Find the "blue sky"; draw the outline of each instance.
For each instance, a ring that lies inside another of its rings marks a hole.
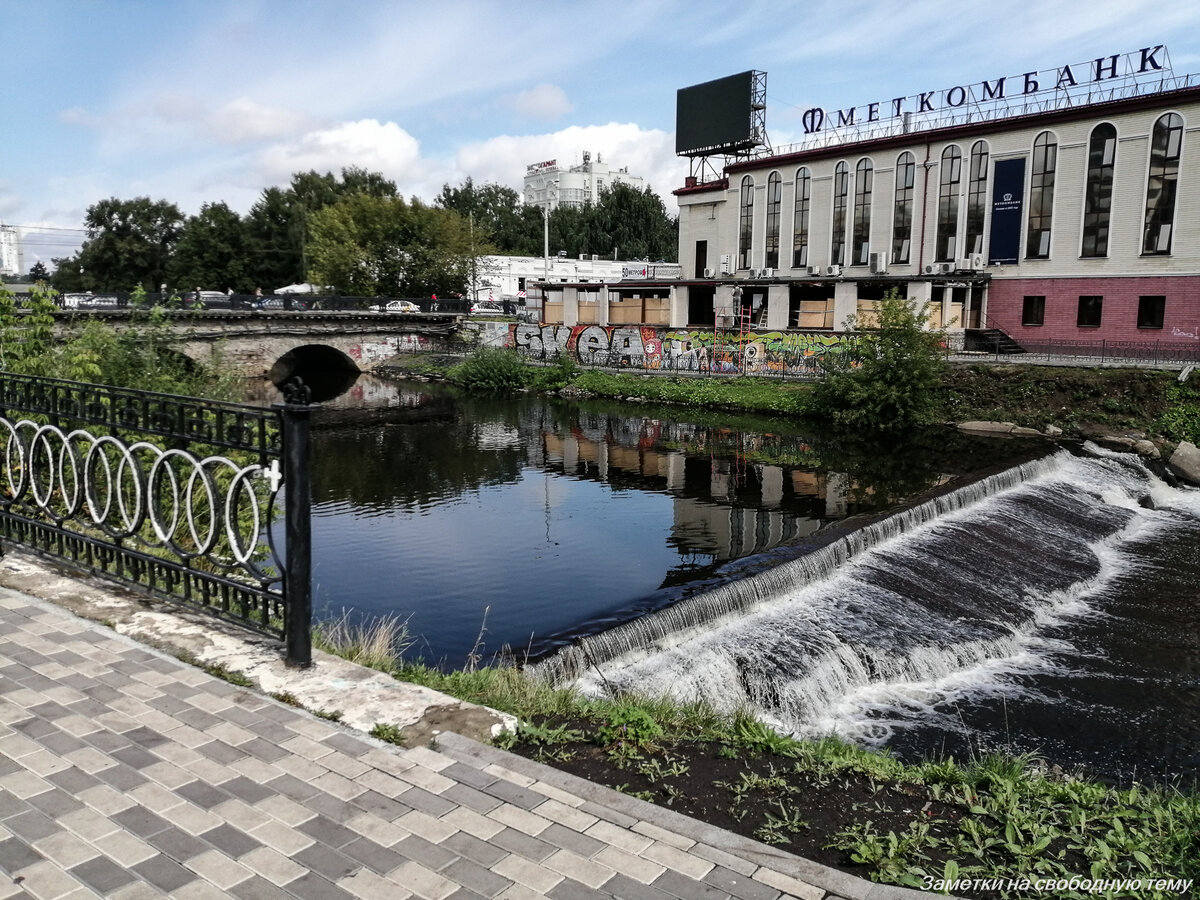
[[[87,206],[107,197],[166,199],[193,215],[204,202],[222,201],[244,214],[266,186],[286,184],[295,170],[335,171],[352,164],[384,173],[407,195],[432,200],[446,183],[497,182],[520,188],[526,165],[547,159],[574,162],[587,150],[644,177],[675,211],[671,190],[681,185],[688,166],[673,155],[676,90],[751,68],[767,72],[767,131],[775,147],[800,138],[800,111],[813,106],[836,109],[1166,44],[1175,73],[1200,72],[1200,4],[1193,0],[1063,0],[964,2],[938,0],[815,0],[721,3],[698,0],[641,0],[635,3],[460,0],[231,0],[0,0],[5,39],[0,55],[5,139],[0,150],[0,223],[22,226],[25,265],[74,252]]]

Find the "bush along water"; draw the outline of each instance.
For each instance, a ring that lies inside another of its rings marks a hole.
[[[858,339],[854,354],[832,354],[822,358],[822,377],[813,390],[813,412],[842,425],[873,430],[901,430],[928,422],[935,405],[935,393],[946,365],[944,354],[945,333],[926,329],[927,315],[923,304],[915,307],[893,288],[881,301],[871,321],[849,318],[845,325],[858,331]]]

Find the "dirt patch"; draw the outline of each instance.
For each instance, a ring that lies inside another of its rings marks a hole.
[[[1081,369],[1020,365],[969,365],[951,367],[945,375],[941,394],[945,401],[939,416],[947,421],[986,420],[1013,421],[1018,425],[1042,429],[1052,424],[1070,433],[1123,432],[1151,433],[1169,405],[1166,393],[1177,377],[1173,372],[1138,369]]]

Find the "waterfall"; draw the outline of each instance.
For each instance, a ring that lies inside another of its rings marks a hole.
[[[1174,492],[1133,457],[1090,448],[1092,456],[1077,456],[1065,450],[984,478],[843,534],[812,553],[578,641],[530,668],[536,675],[557,684],[573,683],[588,691],[621,690],[666,694],[685,701],[702,698],[725,710],[747,709],[787,731],[810,733],[834,731],[850,717],[857,722],[857,737],[882,737],[888,727],[872,721],[873,709],[900,704],[924,713],[958,684],[992,682],[997,690],[1010,689],[998,675],[1054,667],[1055,623],[1090,611],[1088,599],[1113,573],[1116,546]]]

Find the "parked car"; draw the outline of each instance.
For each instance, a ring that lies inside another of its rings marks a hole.
[[[196,308],[213,309],[231,309],[233,304],[230,296],[220,291],[210,291],[203,290],[187,292],[181,298],[185,306]]]
[[[506,314],[501,303],[494,301],[481,301],[471,305],[470,312],[471,315],[495,316],[502,316]]]
[[[63,293],[60,298],[60,303],[63,308],[73,309],[110,308],[118,306],[121,302],[116,294],[96,294],[89,291],[85,292]]]
[[[420,308],[415,302],[404,300],[393,300],[388,302],[385,306],[377,305],[370,306],[370,311],[383,312],[408,313],[417,313],[422,312]]]
[[[280,310],[303,311],[309,309],[310,301],[296,296],[265,296],[252,301],[253,308],[260,310]]]

